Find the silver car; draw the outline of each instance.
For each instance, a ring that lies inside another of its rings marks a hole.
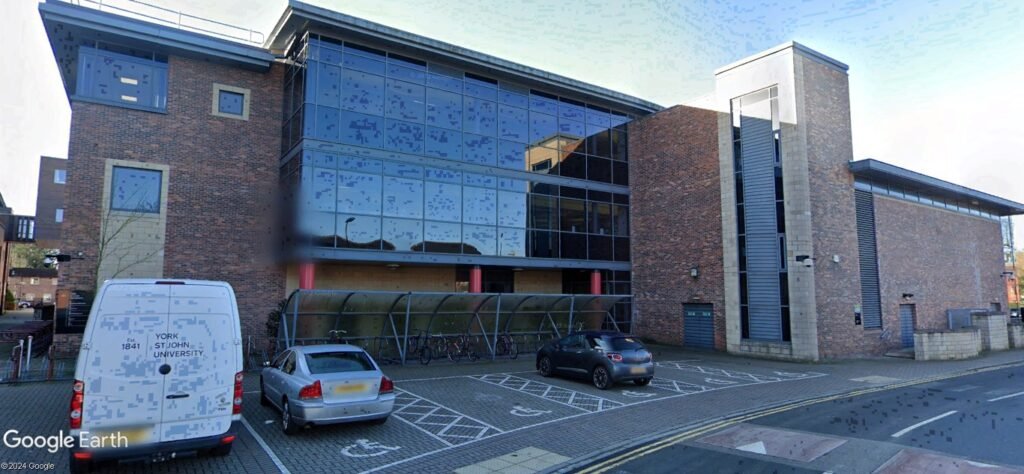
[[[285,433],[290,435],[312,425],[365,421],[380,424],[385,422],[393,409],[395,398],[393,382],[380,369],[373,359],[361,348],[345,344],[334,345],[296,346],[286,350],[265,366],[260,375],[261,404],[275,407],[282,412],[281,426]]]

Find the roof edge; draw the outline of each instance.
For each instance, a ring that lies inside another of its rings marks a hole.
[[[848,65],[795,41],[789,41],[782,44],[741,59],[721,67],[714,70],[716,76],[731,70],[780,52],[790,49],[803,55],[830,66],[843,72],[847,72],[849,68]]]

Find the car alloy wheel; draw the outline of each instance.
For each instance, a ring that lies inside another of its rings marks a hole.
[[[292,418],[290,411],[290,407],[289,403],[286,399],[283,403],[282,412],[282,429],[286,435],[292,435],[298,433],[299,429]]]
[[[606,368],[602,366],[598,366],[593,370],[592,375],[592,380],[595,387],[601,390],[605,390],[609,388],[611,384],[610,379],[608,372]]]
[[[541,358],[538,364],[538,368],[539,374],[545,377],[551,376],[552,372],[551,359],[545,356]]]

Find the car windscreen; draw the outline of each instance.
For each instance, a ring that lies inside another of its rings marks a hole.
[[[305,354],[305,361],[310,373],[315,375],[316,374],[367,371],[375,370],[373,365],[364,353],[360,352],[328,352]]]
[[[616,351],[644,349],[643,344],[635,338],[629,337],[612,337],[607,339],[611,349]]]

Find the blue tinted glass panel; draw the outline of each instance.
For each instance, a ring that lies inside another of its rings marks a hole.
[[[464,145],[463,152],[464,161],[474,163],[495,166],[497,158],[497,139],[466,133],[463,136]]]
[[[117,104],[147,107],[162,110],[166,110],[167,84],[167,63],[145,59],[104,51],[82,46],[79,50],[79,71],[76,94]]]
[[[530,143],[537,145],[543,145],[545,141],[553,139],[558,129],[557,121],[555,116],[530,111]]]
[[[527,145],[510,141],[500,140],[498,152],[498,166],[502,168],[521,170],[526,170],[526,159],[528,147]]]
[[[388,68],[388,76],[394,78],[419,84],[425,84],[426,74],[427,72],[389,63]]]
[[[301,113],[302,129],[302,135],[305,137],[316,137],[316,132],[315,126],[316,122],[315,111],[316,107],[312,104],[308,104],[303,107],[303,112]]]
[[[408,251],[422,251],[423,235],[423,222],[419,220],[383,218],[383,250]]]
[[[470,173],[464,173],[464,184],[468,185],[493,188],[496,187],[497,180],[494,176]]]
[[[317,97],[320,92],[318,85],[319,82],[318,77],[319,63],[315,62],[311,62],[307,65],[308,71],[306,78],[306,83],[304,93],[304,102],[309,103],[314,103],[317,101]]]
[[[324,247],[335,247],[335,214],[333,213],[308,211],[301,214],[298,220],[298,231],[303,239],[308,239],[312,245]]]
[[[593,108],[587,108],[587,123],[593,125],[605,127],[610,127],[611,124],[610,115],[609,113],[601,110],[597,110]]]
[[[345,156],[341,156],[338,158],[339,168],[344,170],[362,172],[360,173],[381,174],[382,164],[380,160],[359,157]]]
[[[586,128],[584,122],[567,120],[564,119],[559,121],[559,130],[562,134],[574,139],[583,139],[586,135]]]
[[[504,105],[499,105],[498,110],[498,127],[497,132],[499,138],[521,142],[527,142],[529,125],[528,112],[524,109],[517,108]]]
[[[336,208],[336,202],[337,172],[331,169],[317,168],[306,168],[306,170],[312,170],[312,179],[309,197],[311,208],[317,211],[334,212]]]
[[[498,183],[499,189],[509,190],[513,191],[522,192],[527,192],[528,186],[528,182],[526,181],[506,178],[499,178]]]
[[[315,137],[319,139],[335,141],[339,140],[339,110],[334,108],[322,106],[316,106],[317,113],[315,118],[316,130]]]
[[[467,186],[463,188],[463,222],[475,224],[481,224],[496,225],[497,193],[494,189],[479,188]]]
[[[423,152],[424,125],[387,119],[386,124],[385,148],[405,153],[414,153],[419,154]]]
[[[361,71],[374,74],[383,75],[385,71],[385,63],[380,60],[376,60],[361,56],[359,56],[346,52],[343,63],[345,68]]]
[[[325,105],[335,107],[338,105],[339,101],[341,69],[324,63],[318,63],[317,81],[316,88],[316,102],[320,105]]]
[[[387,81],[387,117],[420,123],[424,121],[426,116],[425,95],[425,88],[422,86],[406,82],[389,79]]]
[[[495,101],[497,98],[497,84],[479,80],[472,77],[466,76],[464,79],[464,86],[465,94],[474,97]]]
[[[501,256],[522,257],[526,257],[526,231],[523,229],[500,227],[498,229],[498,244],[497,255]]]
[[[378,215],[381,213],[381,175],[369,174],[341,171],[338,174],[338,212]]]
[[[426,144],[426,155],[453,160],[461,160],[462,140],[461,133],[453,130],[448,130],[432,127],[427,127]]]
[[[422,179],[424,174],[423,167],[414,165],[410,165],[402,163],[390,162],[385,161],[383,165],[383,172],[385,175],[409,178],[417,178]]]
[[[437,168],[425,168],[425,173],[426,179],[430,180],[446,182],[454,184],[460,184],[462,177],[461,172]]]
[[[615,127],[625,124],[629,122],[629,118],[627,116],[614,112],[610,116],[610,126]]]
[[[462,187],[460,185],[434,182],[429,181],[425,183],[425,215],[431,219],[454,222],[461,222],[462,211],[461,207],[462,203],[461,194]]]
[[[387,216],[409,218],[422,218],[424,201],[424,182],[420,180],[394,177],[385,177],[383,187],[383,215]]]
[[[429,73],[427,76],[427,85],[452,92],[457,93],[462,93],[462,80],[451,76]]]
[[[303,150],[303,162],[310,161],[317,167],[334,169],[337,168],[338,161],[338,157],[332,154],[321,152],[311,152],[308,150]]]
[[[458,94],[436,89],[426,88],[427,112],[427,124],[457,130],[461,130],[462,126],[462,97]]]
[[[160,207],[162,180],[162,172],[157,170],[148,170],[115,166],[112,175],[111,210],[118,210],[145,213],[160,213]]]
[[[581,122],[585,120],[585,107],[563,101],[559,103],[559,117],[562,119],[566,119]]]
[[[530,110],[545,113],[551,115],[556,115],[558,112],[558,101],[554,99],[534,94],[530,94]]]
[[[437,253],[462,253],[461,238],[461,224],[426,221],[424,225],[425,229],[425,251]]]
[[[335,49],[328,44],[320,43],[319,52],[314,59],[333,65],[341,65],[342,61],[342,51]]]
[[[342,73],[341,107],[348,110],[375,115],[384,115],[384,100],[385,82],[384,77],[346,69]]]
[[[498,101],[502,104],[509,105],[525,109],[529,107],[529,99],[527,95],[517,93],[505,90],[499,90],[498,95]]]
[[[465,224],[463,227],[463,253],[471,255],[496,255],[496,228],[493,226],[486,226]]]
[[[243,116],[244,94],[222,90],[220,90],[219,93],[218,108],[218,112],[228,114]]]
[[[340,142],[344,143],[362,146],[379,147],[383,147],[383,139],[384,119],[381,117],[377,117],[349,111],[342,111],[341,116]]]
[[[526,194],[517,192],[507,191],[498,191],[498,224],[507,227],[526,228],[527,213]]]
[[[361,215],[338,214],[336,230],[337,240],[337,246],[341,248],[349,248],[375,250],[381,249],[381,218]]]
[[[494,136],[496,132],[497,117],[497,104],[494,102],[471,97],[464,98],[464,115],[465,119],[464,126],[464,130],[468,132],[490,136]]]

